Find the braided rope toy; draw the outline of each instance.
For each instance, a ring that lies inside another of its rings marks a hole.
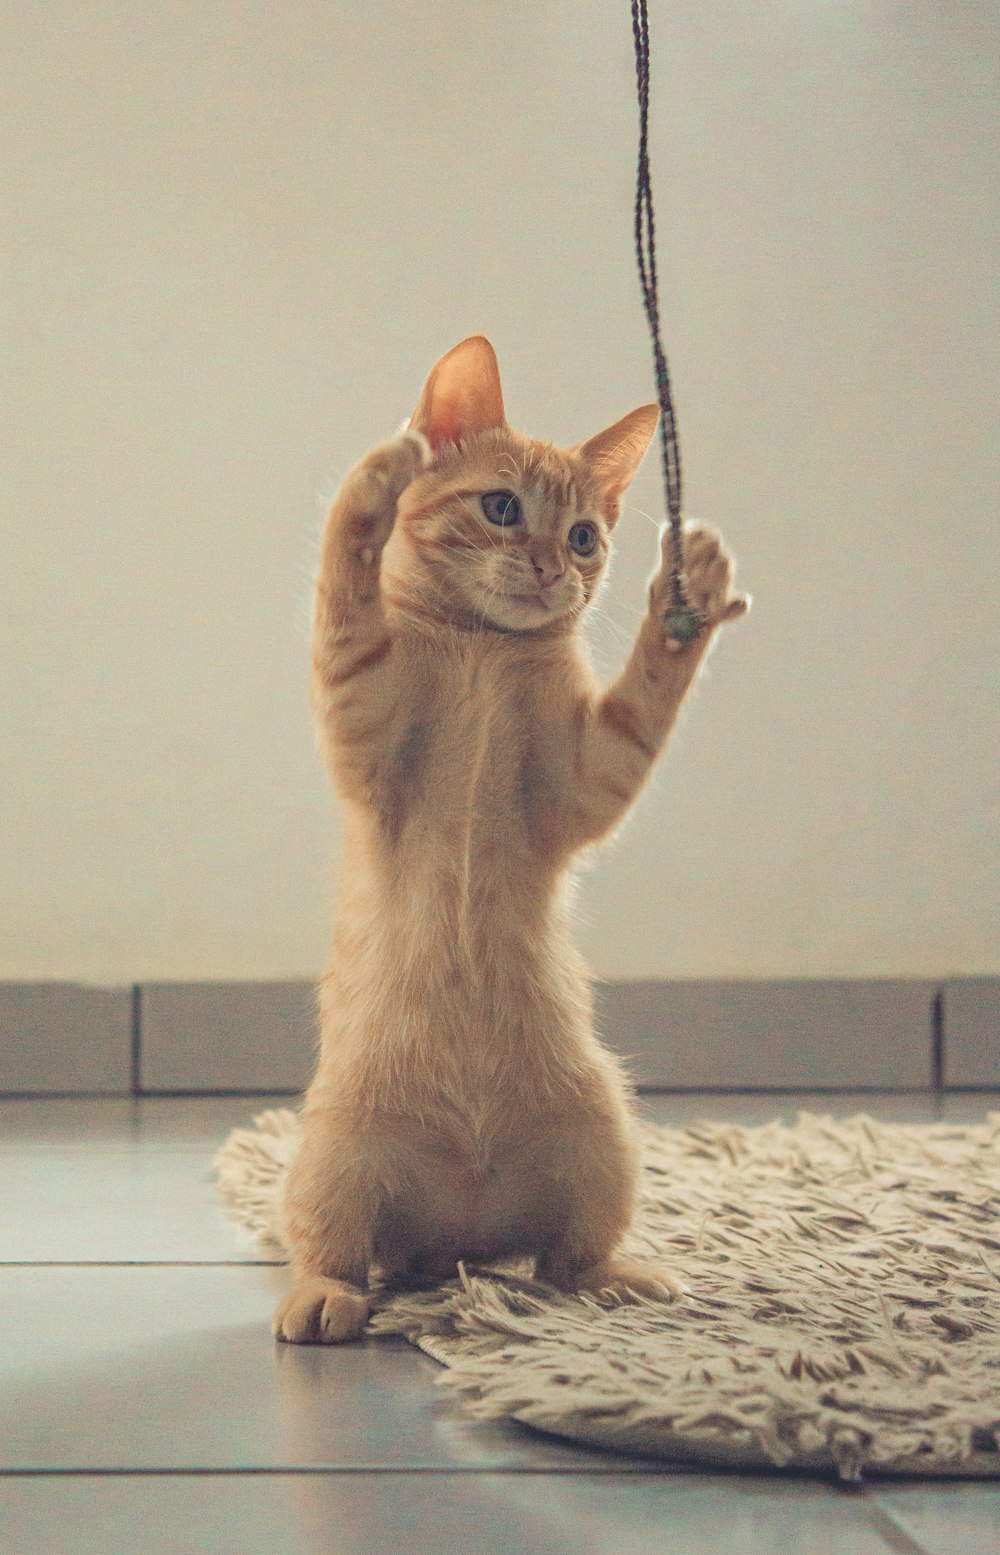
[[[670,603],[664,615],[665,633],[681,646],[694,642],[703,632],[706,620],[688,599],[683,562],[682,519],[682,477],[679,445],[667,361],[661,342],[655,248],[655,226],[648,149],[649,65],[649,30],[647,0],[631,0],[632,18],[640,124],[634,228],[637,263],[642,294],[652,342],[658,401],[661,412],[660,426],[663,474],[670,536]]]

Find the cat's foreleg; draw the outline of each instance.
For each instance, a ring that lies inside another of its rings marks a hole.
[[[370,1306],[368,1297],[345,1282],[324,1276],[298,1275],[292,1289],[279,1305],[272,1323],[272,1332],[277,1339],[290,1343],[337,1344],[360,1338],[368,1321]]]
[[[661,565],[650,585],[647,612],[628,660],[620,676],[596,698],[583,719],[577,763],[573,847],[599,840],[621,820],[639,793],[666,740],[717,627],[746,613],[749,600],[732,592],[733,561],[716,531],[703,525],[685,531],[685,558],[689,600],[704,615],[706,626],[698,640],[683,646],[666,637],[662,620],[670,602],[670,570],[669,531],[664,529],[661,545]]]
[[[278,1308],[271,1327],[277,1339],[299,1343],[337,1343],[359,1338],[369,1317],[368,1279],[377,1201],[363,1175],[332,1136],[325,1139],[322,1125],[314,1121],[290,1170],[285,1187],[283,1229],[291,1254],[293,1286]]]
[[[316,596],[312,658],[314,701],[322,722],[348,725],[363,706],[366,723],[377,725],[390,696],[388,666],[393,644],[391,628],[383,604],[380,582],[382,552],[394,526],[399,495],[431,461],[431,448],[421,433],[410,429],[374,449],[348,473],[329,514],[324,533]],[[352,695],[364,681],[362,698]]]

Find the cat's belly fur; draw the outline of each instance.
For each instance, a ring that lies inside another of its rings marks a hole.
[[[567,1140],[589,1137],[602,1166],[627,1183],[632,1174],[625,1084],[617,1063],[592,1035],[586,974],[574,948],[558,939],[491,947],[487,965],[471,966],[466,949],[439,947],[432,968],[424,955],[391,954],[391,924],[384,919],[385,938],[376,937],[357,983],[348,975],[331,979],[322,1063],[311,1091],[311,1103],[340,1117],[351,1137],[350,1154],[381,1202],[373,1237],[373,1260],[391,1276],[444,1277],[460,1259],[483,1262],[540,1251],[556,1237],[563,1218]]]
[[[322,1054],[308,1103],[342,1139],[344,1151],[376,1210],[372,1260],[392,1275],[453,1272],[457,1260],[483,1261],[538,1252],[557,1237],[565,1209],[567,1141],[590,1138],[603,1170],[628,1185],[633,1173],[625,1084],[617,1063],[593,1036],[587,970],[568,933],[556,880],[522,857],[523,841],[507,807],[497,806],[493,827],[445,810],[448,820],[428,834],[405,828],[388,856],[365,826],[348,839],[330,968],[322,986]]]
[[[529,1179],[510,1162],[472,1169],[457,1155],[451,1162],[427,1160],[385,1205],[375,1228],[373,1260],[391,1275],[422,1269],[439,1275],[453,1270],[458,1259],[487,1261],[512,1255],[534,1253],[547,1240],[548,1223],[539,1217],[539,1207]]]

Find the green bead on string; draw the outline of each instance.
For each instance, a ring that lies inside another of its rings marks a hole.
[[[667,636],[682,646],[686,646],[698,639],[704,630],[705,619],[702,613],[691,605],[682,603],[671,605],[665,612],[663,618],[664,630]]]

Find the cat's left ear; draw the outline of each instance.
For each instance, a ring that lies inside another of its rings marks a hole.
[[[609,522],[613,523],[617,516],[618,499],[633,478],[655,432],[660,413],[658,404],[648,404],[633,411],[602,432],[574,448],[572,452],[588,464],[604,488]]]
[[[409,425],[425,434],[434,450],[443,442],[456,443],[481,431],[506,426],[498,363],[492,346],[485,336],[474,335],[461,342],[438,361],[427,378],[421,398]]]

